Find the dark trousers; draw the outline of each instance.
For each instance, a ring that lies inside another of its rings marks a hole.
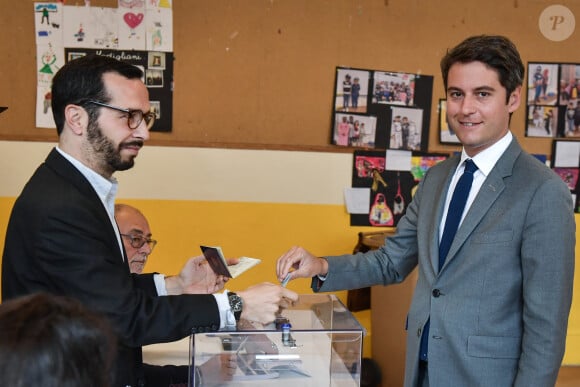
[[[429,387],[428,372],[428,362],[420,360],[419,363],[419,374],[418,383],[417,387]]]

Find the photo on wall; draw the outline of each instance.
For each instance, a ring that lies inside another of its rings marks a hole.
[[[341,146],[347,146],[371,148],[375,148],[376,126],[376,117],[358,114],[336,113],[334,121],[335,125],[333,139],[333,144]]]
[[[544,63],[530,62],[527,69],[528,79],[528,96],[527,100],[529,105],[549,105],[553,106],[557,104],[558,98],[558,64],[552,63]]]
[[[566,138],[580,137],[580,108],[579,104],[580,98],[579,94],[580,88],[580,64],[560,64],[560,89],[559,102],[563,116],[563,120],[561,124],[562,128],[561,132],[565,135],[557,137],[568,137]]]
[[[392,104],[410,106],[414,105],[415,83],[415,75],[413,74],[393,72],[384,72],[374,71],[373,88],[373,103],[388,104]]]
[[[529,62],[527,68],[527,95],[526,99],[527,105],[525,128],[527,137],[544,137],[576,139],[580,139],[580,109],[579,105],[580,71],[580,64],[571,63]]]
[[[334,104],[334,110],[338,112],[361,113],[363,114],[367,112],[367,100],[370,75],[370,71],[350,68],[337,68],[336,73],[336,80]]]
[[[333,95],[333,108],[331,129],[329,139],[330,143],[339,146],[368,149],[389,149],[389,148],[426,151],[428,146],[433,83],[433,76],[352,68],[348,67],[337,67],[335,73],[335,85]],[[352,115],[353,124],[358,119],[360,125],[364,124],[364,128],[355,129],[346,134],[347,125],[351,120]],[[359,90],[354,85],[354,78],[358,78],[360,89],[356,106],[353,106],[353,90]],[[381,91],[380,95],[370,91],[375,88]],[[391,138],[394,123],[394,139]],[[407,117],[404,125],[402,121]],[[396,114],[401,116],[395,119]]]
[[[392,107],[392,119],[390,127],[390,138],[389,149],[416,150],[421,150],[422,132],[422,121],[423,113],[422,109],[418,109],[398,107]]]
[[[579,97],[579,93],[580,84],[579,86],[580,76],[580,64],[560,64],[560,78],[559,85],[560,89],[559,98],[559,104],[565,106],[570,102],[575,102]]]
[[[526,129],[526,137],[555,137],[561,133],[557,133],[558,123],[558,107],[551,106],[529,105],[527,114],[528,114]]]

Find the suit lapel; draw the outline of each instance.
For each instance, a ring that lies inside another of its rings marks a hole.
[[[441,271],[455,258],[457,253],[475,229],[482,219],[489,211],[493,204],[501,194],[505,188],[504,179],[512,174],[514,163],[522,149],[514,138],[512,142],[498,161],[484,182],[458,230],[449,251],[444,265]]]
[[[98,195],[90,183],[78,169],[59,153],[56,149],[52,149],[45,161],[45,165],[51,169],[57,174],[66,180],[80,192],[84,195],[91,198],[91,202],[95,204],[95,209],[104,220],[110,225],[110,222],[108,214]],[[108,228],[110,238],[114,241],[114,246],[118,245],[116,233],[115,229],[112,226]],[[119,260],[123,260],[125,261],[124,265],[128,267],[126,256],[123,246],[123,253],[118,249],[116,249],[117,254],[119,254]]]

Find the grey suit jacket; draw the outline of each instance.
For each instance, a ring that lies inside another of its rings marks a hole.
[[[571,196],[568,188],[558,176],[529,154],[524,153],[515,138],[488,176],[456,234],[443,268],[438,273],[438,246],[439,226],[448,185],[460,159],[453,157],[429,169],[398,226],[396,235],[388,239],[380,249],[363,254],[328,257],[329,271],[326,279],[319,288],[314,280],[313,289],[324,291],[359,288],[373,285],[399,283],[418,265],[418,280],[408,315],[405,387],[417,386],[419,348],[422,330],[430,317],[429,356],[429,374],[431,387],[519,386],[554,387],[563,355],[573,286],[575,241],[575,223]]]

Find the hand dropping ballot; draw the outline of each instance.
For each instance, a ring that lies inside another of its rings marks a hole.
[[[231,278],[235,278],[247,270],[262,262],[260,259],[247,257],[240,257],[237,264],[228,266],[227,262],[220,247],[216,247],[200,246],[204,256],[212,269],[216,274]]]

